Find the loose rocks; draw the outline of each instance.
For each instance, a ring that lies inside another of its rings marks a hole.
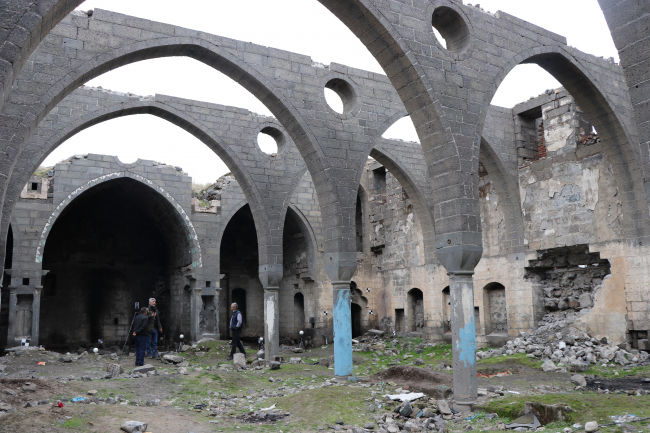
[[[598,430],[598,423],[594,421],[590,421],[585,424],[585,430],[587,433],[594,432],[597,430]]]
[[[579,374],[574,374],[576,375],[571,376],[571,381],[574,385],[579,386],[585,387],[586,385],[586,380],[584,376]]]
[[[148,423],[141,422],[137,421],[126,421],[123,425],[122,423],[121,430],[122,430],[128,433],[139,432],[143,432],[147,431]]]
[[[178,364],[182,362],[183,362],[184,358],[180,356],[176,355],[167,354],[162,356],[163,360],[174,363],[174,364]]]
[[[244,354],[240,353],[236,353],[234,356],[233,363],[237,368],[244,369],[246,368],[246,360]]]
[[[131,371],[131,375],[136,373],[141,374],[145,374],[151,371],[155,372],[157,370],[156,369],[153,365],[149,364],[145,364],[144,366],[140,366],[135,368]]]

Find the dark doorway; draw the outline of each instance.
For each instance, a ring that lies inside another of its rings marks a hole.
[[[6,342],[8,330],[9,298],[9,287],[11,278],[7,272],[4,272],[2,283],[2,288],[0,302],[0,350],[6,347]],[[11,269],[12,265],[13,251],[13,233],[11,225],[8,228],[8,232],[6,242],[6,246],[4,264],[4,270]]]
[[[182,268],[192,262],[187,232],[180,215],[167,199],[153,189],[133,179],[119,178],[92,187],[72,201],[62,212],[54,224],[45,244],[43,266],[56,281],[56,290],[43,293],[40,323],[40,343],[47,347],[75,349],[97,343],[101,338],[106,346],[123,344],[133,318],[135,301],[145,306],[151,296],[157,299],[165,335],[179,326],[183,313],[179,307],[171,308],[172,289],[179,298],[183,288],[178,277]]]
[[[259,262],[257,232],[253,216],[249,205],[244,205],[231,217],[227,224],[222,237],[220,247],[220,271],[227,276],[227,287],[233,288],[229,293],[230,297],[227,301],[226,320],[222,321],[226,327],[224,335],[230,335],[229,322],[231,317],[230,304],[237,303],[242,314],[244,322],[241,336],[255,338],[264,334],[264,294],[262,285],[259,278]]]
[[[405,332],[405,314],[404,309],[395,309],[395,331],[398,332]]]
[[[246,307],[247,301],[246,290],[241,288],[237,288],[232,291],[231,297],[232,301],[231,303],[235,303],[238,305],[238,309],[241,313],[245,328],[247,321],[247,305]],[[229,319],[232,314],[232,312],[229,316]]]
[[[295,334],[302,330],[305,325],[304,299],[304,295],[301,293],[296,293],[294,296],[294,328]]]
[[[362,310],[361,306],[355,303],[351,303],[351,317],[352,333],[352,337],[355,338],[362,335],[362,327],[361,322],[362,314]]]

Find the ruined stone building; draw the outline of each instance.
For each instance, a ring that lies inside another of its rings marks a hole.
[[[500,11],[493,14],[455,0],[319,0],[357,35],[386,71],[386,76],[337,64],[323,65],[306,56],[99,9],[86,13],[71,10],[81,1],[16,2],[3,7],[1,65],[0,162],[0,250],[3,272],[0,319],[0,345],[13,346],[20,339],[60,347],[101,338],[112,343],[126,335],[135,302],[155,294],[163,306],[167,335],[228,337],[224,319],[229,302],[239,302],[246,318],[245,337],[265,337],[268,357],[275,356],[281,341],[294,339],[301,329],[317,344],[334,341],[336,375],[352,375],[352,338],[372,327],[453,342],[455,404],[462,411],[471,406],[476,395],[475,346],[499,344],[522,332],[530,332],[547,312],[571,317],[576,326],[615,345],[646,346],[650,324],[649,206],[648,51],[646,21],[650,11],[646,2],[600,0],[622,60],[619,65],[568,46],[565,38]],[[207,190],[193,193],[190,179],[180,168],[148,161],[125,164],[113,157],[89,154],[61,162],[48,173],[36,172],[43,159],[67,138],[100,122],[138,113],[158,116],[193,134],[214,151],[232,172]],[[144,97],[85,87],[84,83],[109,70],[138,60],[181,55],[199,60],[237,81],[266,105],[275,117],[258,116],[245,110],[160,95]],[[522,62],[540,65],[563,85],[508,110],[489,103],[505,76]],[[383,139],[382,134],[398,119],[410,115],[422,143]],[[262,153],[255,139],[260,132],[274,137],[278,154]],[[336,91],[344,105],[339,113],[324,100],[324,87]],[[435,27],[446,41],[444,47],[432,32]]]

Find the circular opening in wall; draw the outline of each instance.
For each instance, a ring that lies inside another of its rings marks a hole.
[[[469,29],[462,17],[453,8],[442,6],[435,9],[432,16],[432,28],[440,44],[447,50],[451,52],[456,52],[461,51],[467,47],[469,43],[470,37]]]
[[[272,155],[274,155],[278,153],[285,141],[284,134],[279,130],[273,127],[268,126],[262,129],[259,133],[257,139],[260,150],[265,153]]]
[[[353,87],[343,79],[335,78],[326,83],[324,91],[326,101],[331,109],[340,114],[346,114],[355,106],[356,100],[356,96]]]

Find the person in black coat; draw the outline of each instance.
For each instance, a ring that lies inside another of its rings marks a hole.
[[[242,313],[238,309],[238,303],[232,303],[231,308],[232,314],[230,322],[230,328],[232,332],[232,336],[231,351],[230,356],[226,359],[232,360],[237,349],[246,356],[245,350],[243,344],[240,339],[242,329],[243,325],[243,317]]]
[[[149,310],[145,307],[140,308],[140,314],[134,319],[133,328],[133,334],[135,342],[136,357],[135,366],[144,366],[144,361],[145,351],[149,342],[149,334],[148,330],[149,318],[147,314]]]

